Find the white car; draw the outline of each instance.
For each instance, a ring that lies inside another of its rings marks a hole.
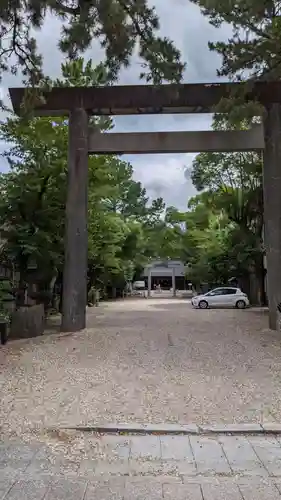
[[[241,309],[249,306],[249,301],[248,296],[244,293],[238,288],[230,287],[221,287],[212,290],[202,295],[198,295],[192,298],[191,302],[193,307],[202,309],[206,309],[209,307],[235,307]]]

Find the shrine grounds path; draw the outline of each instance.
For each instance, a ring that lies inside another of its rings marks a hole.
[[[238,310],[193,310],[188,300],[172,299],[144,299],[140,298],[106,304],[88,310],[87,330],[76,334],[48,335],[35,339],[11,342],[0,350],[0,437],[21,436],[55,427],[128,422],[147,423],[184,423],[209,424],[251,422],[281,422],[281,340],[278,334],[267,329],[267,315],[260,309]]]

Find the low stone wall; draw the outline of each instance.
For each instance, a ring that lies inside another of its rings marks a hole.
[[[192,290],[186,290],[184,291],[180,291],[179,294],[182,298],[186,298],[190,299],[192,298],[194,294]]]
[[[45,319],[44,308],[43,304],[38,304],[40,305],[26,306],[22,307],[16,311],[12,312],[11,324],[10,328],[9,339],[31,338],[43,335],[45,326]]]

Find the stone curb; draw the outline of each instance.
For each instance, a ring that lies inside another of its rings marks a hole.
[[[273,423],[258,424],[252,423],[228,424],[206,425],[199,426],[195,424],[130,424],[119,424],[92,425],[63,427],[64,430],[75,430],[85,432],[95,432],[103,434],[116,434],[120,433],[133,434],[158,434],[181,435],[185,435],[220,434],[281,434],[281,424]]]

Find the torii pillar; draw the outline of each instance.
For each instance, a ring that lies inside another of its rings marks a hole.
[[[68,179],[66,209],[65,246],[63,281],[63,290],[62,321],[61,330],[72,332],[86,328],[87,284],[88,235],[87,227],[88,209],[88,114],[86,110],[82,108],[76,108],[70,112],[69,121],[68,162]]]
[[[263,187],[264,203],[264,227],[266,252],[267,282],[267,291],[269,310],[269,327],[273,330],[280,330],[277,305],[281,303],[281,103],[273,103],[266,106],[266,114],[264,120],[264,134],[265,138],[264,161],[264,183]]]

